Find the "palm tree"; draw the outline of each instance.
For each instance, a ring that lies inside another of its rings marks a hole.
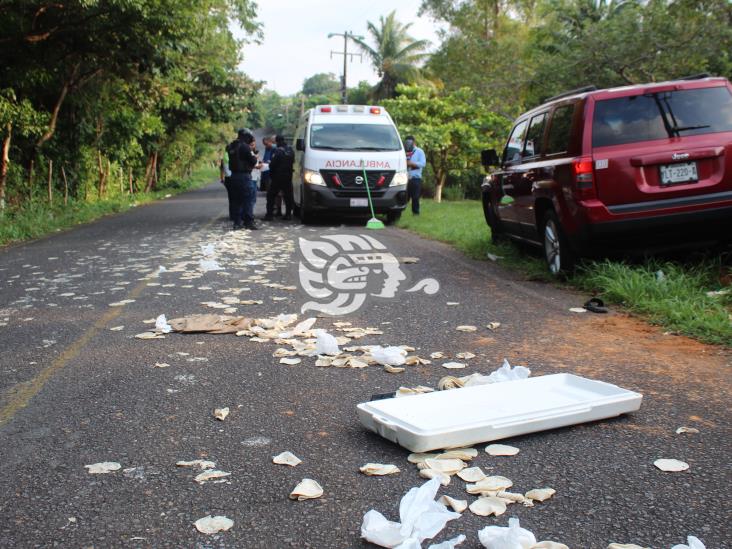
[[[367,30],[375,44],[373,48],[362,39],[352,38],[370,59],[381,80],[377,84],[372,91],[374,99],[394,98],[397,84],[404,83],[413,83],[421,79],[421,71],[418,65],[427,55],[424,51],[429,45],[428,40],[416,40],[407,33],[412,24],[402,24],[395,19],[395,10],[388,15],[379,17],[379,27],[368,21]]]

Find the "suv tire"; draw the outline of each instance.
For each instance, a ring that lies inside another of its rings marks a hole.
[[[397,211],[388,212],[386,218],[386,224],[388,225],[392,225],[398,221],[401,218],[402,212],[401,210]]]
[[[496,214],[491,203],[490,199],[484,196],[482,201],[485,219],[491,231],[491,240],[493,244],[497,244],[506,240],[506,237],[502,228],[501,223]]]
[[[566,275],[572,271],[574,267],[576,259],[575,254],[570,245],[566,237],[556,214],[552,209],[544,213],[541,237],[543,245],[544,255],[548,268],[552,275],[559,277]]]

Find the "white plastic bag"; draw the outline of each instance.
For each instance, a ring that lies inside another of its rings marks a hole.
[[[316,345],[315,354],[322,355],[336,355],[340,354],[340,350],[336,338],[324,330],[321,329],[316,331]]]
[[[406,351],[400,347],[390,346],[389,347],[373,346],[370,351],[371,356],[381,365],[399,366],[405,363]]]
[[[155,329],[157,332],[166,334],[171,332],[172,328],[167,322],[165,314],[160,314],[156,319],[155,325]]]
[[[208,243],[210,244],[202,245],[201,247],[201,251],[203,256],[206,257],[210,257],[214,255],[215,251],[215,244],[213,243]]]
[[[706,549],[704,544],[697,537],[693,536],[687,536],[687,545],[681,544],[675,545],[670,549]]]
[[[422,540],[434,537],[443,529],[447,522],[460,517],[459,513],[448,511],[445,505],[434,500],[440,486],[439,479],[432,479],[421,486],[412,488],[401,500],[399,509],[400,523],[389,521],[380,513],[374,510],[370,510],[365,514],[361,529],[361,534],[364,539],[382,547],[405,549],[411,549],[420,548]]]
[[[504,359],[502,366],[487,376],[477,375],[474,374],[467,379],[464,385],[466,387],[511,381],[525,379],[530,376],[530,369],[522,366],[512,367],[508,361]]]
[[[530,549],[532,545],[537,543],[536,539],[532,532],[520,527],[519,518],[510,518],[508,522],[508,527],[490,526],[484,528],[478,532],[479,539],[484,548],[489,549]]]

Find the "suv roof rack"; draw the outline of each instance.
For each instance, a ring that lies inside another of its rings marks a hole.
[[[594,85],[589,85],[564,92],[549,98],[544,101],[545,103],[548,102],[578,94],[592,91],[596,91],[598,88]]]
[[[685,77],[679,78],[677,79],[680,80],[695,80],[700,79],[707,78],[711,76],[709,73],[697,73],[699,74],[690,75]]]

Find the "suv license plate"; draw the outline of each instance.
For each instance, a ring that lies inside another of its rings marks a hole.
[[[350,201],[350,206],[353,207],[367,207],[368,205],[368,199],[366,198],[351,198]]]
[[[666,165],[660,165],[660,176],[662,185],[668,185],[689,182],[694,182],[698,181],[697,167],[696,162],[691,162],[687,163],[683,163]]]

